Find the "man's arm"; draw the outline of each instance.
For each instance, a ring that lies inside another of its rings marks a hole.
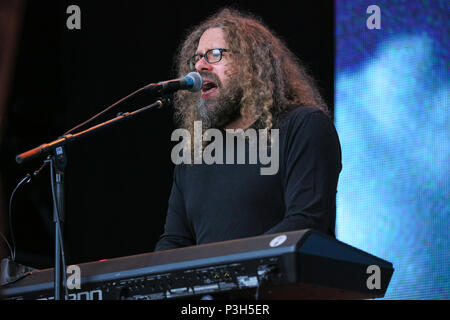
[[[301,112],[296,112],[287,124],[285,145],[282,151],[284,155],[284,169],[281,173],[281,179],[283,186],[286,210],[284,219],[269,230],[266,234],[290,231],[308,228],[315,229],[334,236],[336,213],[336,194],[338,178],[341,168],[341,151],[338,137],[332,121],[322,111],[317,111],[300,116]]]
[[[186,216],[186,212],[184,204],[183,195],[179,184],[180,166],[175,166],[173,183],[169,200],[169,204],[165,223],[164,232],[161,236],[155,247],[155,251],[165,250],[195,245],[195,242],[193,234]]]

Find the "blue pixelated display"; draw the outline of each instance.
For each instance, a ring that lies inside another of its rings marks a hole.
[[[395,0],[383,1],[352,0],[348,1],[336,1],[336,27],[335,124],[342,144],[343,167],[338,186],[336,231],[338,239],[393,263],[395,271],[385,297],[387,299],[450,299],[450,293],[450,217],[450,52],[449,39],[450,1]],[[374,4],[380,8],[381,29],[367,29],[366,22],[370,15],[366,11],[367,7]]]

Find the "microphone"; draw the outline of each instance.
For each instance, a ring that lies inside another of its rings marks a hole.
[[[169,93],[174,92],[180,90],[188,90],[194,92],[200,91],[203,85],[203,80],[199,73],[195,72],[190,72],[189,74],[182,78],[165,81],[154,84],[147,85],[144,89],[159,90],[165,93]]]

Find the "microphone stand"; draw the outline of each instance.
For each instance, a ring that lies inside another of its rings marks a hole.
[[[75,134],[67,134],[55,140],[37,147],[29,150],[16,156],[16,162],[20,164],[36,157],[54,153],[43,162],[50,164],[51,172],[51,182],[53,201],[53,221],[55,224],[55,240],[54,261],[55,265],[54,272],[54,300],[61,300],[61,292],[62,284],[61,273],[64,281],[66,276],[64,250],[62,231],[62,224],[65,218],[65,213],[64,206],[65,202],[64,193],[64,173],[67,162],[67,157],[64,146],[88,135],[122,121],[133,117],[149,109],[156,107],[161,108],[168,98],[162,98],[154,103],[130,113],[130,112],[123,113],[113,119],[104,122]],[[65,297],[67,299],[67,290]]]
[[[49,157],[45,162],[50,164],[51,178],[51,184],[53,200],[53,221],[55,225],[55,251],[54,258],[55,256],[54,279],[54,300],[61,300],[61,289],[66,281],[66,271],[64,252],[62,230],[63,230],[62,225],[64,223],[65,211],[64,205],[65,201],[64,194],[64,170],[67,164],[67,159],[64,146],[61,146],[56,148],[53,156]],[[65,296],[66,298],[68,294],[67,290]]]

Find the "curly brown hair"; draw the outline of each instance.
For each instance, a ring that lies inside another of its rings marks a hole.
[[[311,76],[306,72],[305,68],[300,61],[279,37],[265,25],[259,17],[230,8],[224,8],[191,30],[180,47],[175,60],[179,77],[186,75],[190,71],[187,61],[195,52],[202,34],[208,29],[218,27],[223,30],[232,61],[239,61],[233,71],[241,81],[242,95],[240,103],[241,107],[240,111],[242,116],[251,119],[259,119],[260,126],[270,129],[276,126],[278,116],[284,112],[300,106],[316,106],[328,114],[327,108]],[[197,118],[197,110],[194,106],[198,103],[200,93],[192,93],[184,91],[178,91],[175,96],[175,118],[180,122],[182,127],[192,130],[193,123]]]

